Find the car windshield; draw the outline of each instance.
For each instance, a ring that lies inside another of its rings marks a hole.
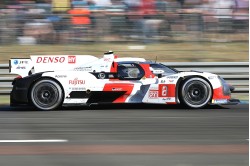
[[[141,79],[139,78],[143,77],[144,73],[143,69],[137,64],[133,63],[123,63],[122,65],[122,63],[118,65],[118,77],[124,79]]]
[[[164,75],[162,76],[170,75],[178,73],[178,70],[171,68],[162,64],[158,64],[154,63],[156,64],[150,64],[150,66],[153,70],[154,71],[152,72],[157,71],[159,72],[160,70],[160,74]]]

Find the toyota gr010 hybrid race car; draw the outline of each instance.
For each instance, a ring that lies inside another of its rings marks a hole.
[[[200,108],[210,104],[232,104],[232,100],[230,97],[233,88],[225,82],[223,78],[211,73],[191,71],[187,72],[181,72],[159,63],[149,62],[142,58],[119,58],[110,52],[104,54],[103,58],[98,58],[88,55],[54,55],[45,56],[39,55],[33,56],[29,59],[10,59],[10,73],[21,75],[13,81],[13,88],[10,97],[11,105],[14,106],[16,105],[31,104],[42,110],[53,110],[61,106],[71,106],[86,105],[106,103],[143,103],[166,104],[182,104],[192,108]]]

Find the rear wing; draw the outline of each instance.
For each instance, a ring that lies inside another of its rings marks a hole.
[[[32,55],[31,58],[11,58],[9,61],[9,72],[12,74],[17,74],[23,77],[28,76],[28,75],[40,72],[52,71],[73,70],[75,67],[98,60],[98,58],[90,55]]]
[[[104,55],[103,58],[99,58],[89,55],[35,55],[29,56],[32,58],[11,58],[9,61],[9,72],[12,74],[17,74],[23,77],[28,76],[28,75],[40,72],[53,71],[85,71],[89,72],[93,71],[98,72],[104,71],[102,72],[109,72],[113,61],[114,61],[115,56],[111,53],[111,54]]]

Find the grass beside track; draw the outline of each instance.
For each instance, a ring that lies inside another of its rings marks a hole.
[[[29,58],[30,55],[91,55],[99,57],[102,57],[104,52],[111,50],[115,52],[119,57],[139,57],[144,58],[148,60],[155,60],[157,56],[157,61],[174,62],[226,62],[245,61],[249,61],[248,50],[249,52],[248,42],[221,43],[201,42],[194,42],[190,43],[184,42],[186,43],[162,43],[146,45],[135,43],[126,43],[122,44],[116,43],[107,43],[105,44],[93,43],[73,45],[70,44],[66,45],[29,45],[24,46],[20,45],[0,45],[0,63],[8,63],[9,58]],[[142,47],[133,47],[131,50],[131,46],[144,46]]]
[[[0,94],[0,104],[10,104],[10,97],[6,95],[1,96]]]

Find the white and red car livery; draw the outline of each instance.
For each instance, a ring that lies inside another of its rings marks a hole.
[[[191,71],[189,72],[181,72],[159,63],[149,62],[142,58],[119,58],[109,51],[100,59],[96,57],[88,55],[63,55],[33,56],[29,59],[10,59],[10,73],[21,75],[13,81],[13,88],[11,94],[11,105],[30,104],[42,110],[52,110],[62,106],[72,106],[96,104],[107,103],[143,103],[166,104],[183,104],[192,108],[200,108],[210,104],[225,104],[236,103],[237,100],[231,100],[231,92],[234,88],[229,85],[220,77],[212,73]]]

